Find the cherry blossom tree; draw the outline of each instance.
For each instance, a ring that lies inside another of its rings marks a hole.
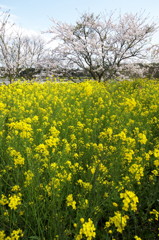
[[[11,82],[20,75],[22,71],[26,69],[33,68],[41,68],[43,65],[43,61],[45,57],[47,50],[45,41],[39,36],[28,36],[21,31],[17,26],[10,21],[10,15],[9,11],[2,11],[1,9],[0,14],[0,59],[1,75],[7,77],[10,82]],[[3,74],[2,72],[3,69]]]
[[[75,24],[69,24],[53,20],[52,18],[52,27],[48,30],[52,35],[52,41],[59,40],[59,45],[54,50],[54,55],[58,61],[61,66],[69,69],[71,68],[75,69],[79,68],[86,72],[96,80],[100,81],[103,79],[107,80],[115,75],[118,70],[119,66],[123,63],[129,62],[130,60],[143,59],[146,57],[145,50],[150,43],[151,38],[157,29],[157,24],[151,21],[141,13],[139,14],[129,14],[127,13],[116,18],[114,14],[105,15],[107,14],[101,14],[97,15],[90,13],[84,13]]]

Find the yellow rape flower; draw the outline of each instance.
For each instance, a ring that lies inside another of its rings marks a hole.
[[[21,202],[22,198],[21,200],[22,194],[18,193],[17,195],[15,194],[9,197],[9,201],[8,205],[11,209],[16,210],[18,205],[21,205]]]
[[[14,164],[17,168],[18,165],[24,165],[25,161],[26,160],[22,157],[21,153],[12,148],[8,148],[9,155],[12,157],[13,157]]]
[[[84,182],[84,181],[80,179],[77,181],[78,185],[79,183],[81,187],[82,186],[85,190],[90,191],[91,191],[92,187],[92,184],[88,182]]]
[[[58,131],[54,125],[53,127],[51,127],[49,131],[52,137],[56,137],[55,138],[59,136],[60,132],[59,129]]]
[[[87,240],[92,240],[94,237],[95,239],[96,233],[95,231],[96,229],[93,223],[93,222],[89,217],[88,222],[84,222],[83,223],[84,219],[83,220],[82,222],[83,222],[82,227],[80,230],[79,234],[75,237],[75,240],[79,240],[83,239],[84,236],[86,239]]]
[[[133,174],[135,179],[136,179],[139,184],[140,182],[139,183],[140,179],[144,176],[144,169],[141,165],[137,164],[132,164],[130,168],[129,167],[129,172]]]
[[[146,144],[147,140],[146,135],[143,133],[139,133],[138,136],[138,141],[142,144]]]
[[[5,240],[5,236],[6,236],[5,232],[3,230],[1,231],[0,232],[0,240]]]
[[[8,204],[8,200],[6,196],[3,194],[1,196],[0,203],[1,205],[5,205]]]
[[[84,128],[84,124],[79,121],[77,123],[77,127],[80,131],[81,130]]]
[[[66,199],[67,203],[67,206],[72,206],[72,207],[75,211],[76,207],[76,201],[73,200],[73,195],[71,194],[69,194]]]
[[[20,186],[19,185],[14,185],[11,189],[11,191],[14,191],[12,192],[16,191],[20,191]]]
[[[110,139],[111,138],[113,133],[113,129],[112,128],[108,128],[106,129],[105,127],[104,131],[100,132],[99,136],[99,140],[100,138],[101,140],[107,137]]]
[[[159,160],[154,160],[154,165],[157,167],[159,167]]]
[[[126,190],[125,193],[120,193],[120,198],[124,199],[123,200],[123,203],[124,205],[122,209],[126,211],[130,210],[129,209],[129,208],[133,211],[137,211],[137,203],[139,202],[138,198],[135,194],[134,192]]]
[[[154,209],[151,211],[150,210],[150,214],[156,215],[155,216],[155,220],[157,220],[158,222],[159,218],[159,211],[158,211]]]
[[[84,223],[85,219],[84,218],[80,218],[80,222],[83,223]]]
[[[82,199],[80,202],[80,208],[82,209],[84,209],[88,208],[89,204],[89,203],[88,199]]]
[[[119,134],[115,135],[117,136],[123,141],[127,140],[126,139],[126,131],[125,130],[121,131]]]
[[[136,240],[142,240],[140,237],[136,236],[133,238]]]
[[[159,157],[159,149],[157,148],[155,148],[154,151],[154,155],[156,158]]]
[[[48,156],[49,155],[49,151],[47,150],[47,146],[44,144],[40,144],[34,149],[43,156]]]
[[[114,207],[118,207],[118,204],[115,202],[114,202],[112,204]]]
[[[84,93],[88,96],[90,96],[92,94],[93,90],[92,86],[90,85],[92,84],[86,83],[85,82],[84,89]]]
[[[108,221],[106,224],[106,228],[110,226],[109,225],[114,224],[117,229],[118,232],[122,233],[127,223],[127,220],[130,218],[126,215],[122,216],[122,214],[118,211],[113,214],[115,214],[114,216],[109,218],[109,223],[108,225]]]
[[[128,161],[128,162],[132,162],[131,161],[133,158],[134,151],[130,149],[129,151],[129,149],[125,149],[124,155],[124,159]]]
[[[24,235],[21,229],[16,229],[18,230],[13,230],[10,236],[10,237],[5,238],[5,240],[18,240],[22,237],[24,236]]]
[[[0,111],[1,111],[5,110],[6,106],[6,104],[2,102],[0,102]]]
[[[121,103],[120,105],[125,107],[126,112],[131,111],[135,108],[137,104],[134,98],[125,98],[125,102]]]
[[[36,114],[32,119],[33,122],[38,122],[39,118]]]
[[[30,185],[31,182],[34,176],[33,172],[30,170],[29,170],[24,173],[25,177],[24,187],[25,185],[25,187],[29,185]]]
[[[22,120],[17,122],[13,122],[9,124],[8,125],[11,131],[15,133],[17,135],[19,134],[21,138],[30,138],[32,135],[32,128],[30,123],[28,123],[28,120],[24,121],[26,120],[22,121]]]
[[[49,138],[45,140],[46,145],[50,147],[56,147],[59,141],[59,138],[58,138],[51,136]]]

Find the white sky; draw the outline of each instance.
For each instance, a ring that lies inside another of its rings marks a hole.
[[[155,18],[159,18],[159,0],[109,0],[54,0],[0,0],[0,6],[3,6],[11,10],[11,14],[13,14],[16,20],[22,27],[38,31],[44,31],[48,29],[51,25],[50,18],[54,18],[58,20],[64,21],[69,23],[77,20],[79,15],[85,11],[88,11],[98,13],[104,12],[104,10],[108,11],[115,10],[122,12],[120,13],[129,12],[133,12],[135,13],[140,11],[145,10],[146,13]]]
[[[108,12],[116,10],[116,11],[122,13],[129,12],[135,13],[145,11],[145,14],[148,14],[155,19],[154,20],[159,22],[159,0],[130,0],[132,1],[126,0],[0,0],[0,6],[4,8],[9,9],[15,22],[25,29],[39,32],[46,31],[51,27],[51,23],[50,18],[54,18],[54,19],[69,23],[74,23],[82,13],[86,11],[93,12],[97,14],[105,11]],[[156,38],[156,42],[159,41],[159,33]]]

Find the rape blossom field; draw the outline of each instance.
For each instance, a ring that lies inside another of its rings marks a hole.
[[[99,83],[91,81],[77,84],[47,82],[43,84],[35,83],[14,83],[7,86],[0,85],[0,240],[91,240],[138,240],[159,239],[159,84],[156,80],[139,80],[111,83]]]

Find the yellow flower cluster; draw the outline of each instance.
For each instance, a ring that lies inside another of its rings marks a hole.
[[[67,206],[70,206],[74,209],[76,209],[76,201],[73,200],[73,195],[71,194],[69,194],[66,199],[67,203]]]
[[[136,236],[133,238],[136,240],[142,240],[140,237]]]
[[[31,123],[30,125],[31,120],[32,119],[28,118],[26,119],[24,120],[26,121],[22,121],[12,122],[8,124],[9,129],[10,133],[9,137],[12,139],[13,137],[14,139],[14,135],[18,136],[23,139],[30,139],[28,140],[32,141],[32,130]]]
[[[32,180],[34,176],[34,173],[30,170],[29,170],[25,172],[24,171],[25,179],[24,185],[25,187],[30,185]]]
[[[22,194],[20,193],[16,194],[15,194],[9,197],[9,201],[8,205],[10,208],[11,209],[16,210],[18,205],[21,205],[22,198]]]
[[[134,177],[136,181],[137,179],[137,183],[140,184],[140,181],[141,179],[144,175],[144,168],[139,164],[132,164],[129,169],[129,171]]]
[[[84,85],[84,93],[88,96],[90,96],[91,95],[93,90],[92,86],[88,83]]]
[[[20,165],[24,165],[25,160],[21,155],[21,153],[12,148],[8,148],[9,155],[13,158],[14,164],[16,166]]]
[[[1,205],[5,205],[8,204],[8,200],[6,196],[3,194],[1,196],[0,203]]]
[[[128,211],[130,209],[133,211],[137,211],[137,203],[139,202],[138,198],[135,194],[134,192],[126,190],[124,193],[120,193],[120,198],[124,199],[123,200],[123,207],[122,209],[126,211]]]
[[[117,211],[118,212],[115,212],[113,217],[110,217],[108,223],[107,221],[105,227],[108,228],[113,224],[114,224],[117,229],[118,232],[121,233],[122,233],[127,223],[127,221],[129,218],[129,216],[128,215],[124,215],[122,216],[121,212]]]
[[[18,240],[24,236],[24,235],[21,229],[16,229],[18,230],[13,230],[11,234],[11,235],[6,237],[6,235],[4,231],[0,231],[0,240]]]
[[[159,211],[158,211],[154,209],[151,211],[150,210],[150,214],[154,215],[155,216],[155,220],[157,220],[158,222],[159,218]]]
[[[137,104],[134,98],[125,98],[125,101],[122,103],[120,105],[125,107],[126,111],[131,111],[135,108]]]
[[[16,192],[21,190],[19,185],[14,185],[11,189],[12,192]]]
[[[11,195],[7,198],[4,194],[1,195],[0,204],[4,206],[7,205],[8,205],[10,209],[16,210],[19,205],[21,205],[22,201],[22,194],[19,192],[16,194]],[[16,190],[14,189],[16,188],[12,188],[12,192],[13,191],[18,191],[17,190],[17,187]],[[19,188],[18,190],[19,191]]]
[[[95,238],[96,234],[95,229],[96,231],[95,225],[94,227],[93,221],[89,218],[87,222],[86,221],[85,223],[83,218],[81,218],[81,222],[83,223],[78,235],[75,238],[75,240],[79,240],[83,239],[83,237],[87,239],[88,240],[93,240],[91,239]]]
[[[147,140],[146,135],[143,133],[139,133],[138,136],[139,140],[138,141],[142,144],[146,144]]]
[[[92,184],[88,182],[85,182],[81,179],[80,179],[76,182],[81,186],[87,191],[91,191],[92,187]]]

